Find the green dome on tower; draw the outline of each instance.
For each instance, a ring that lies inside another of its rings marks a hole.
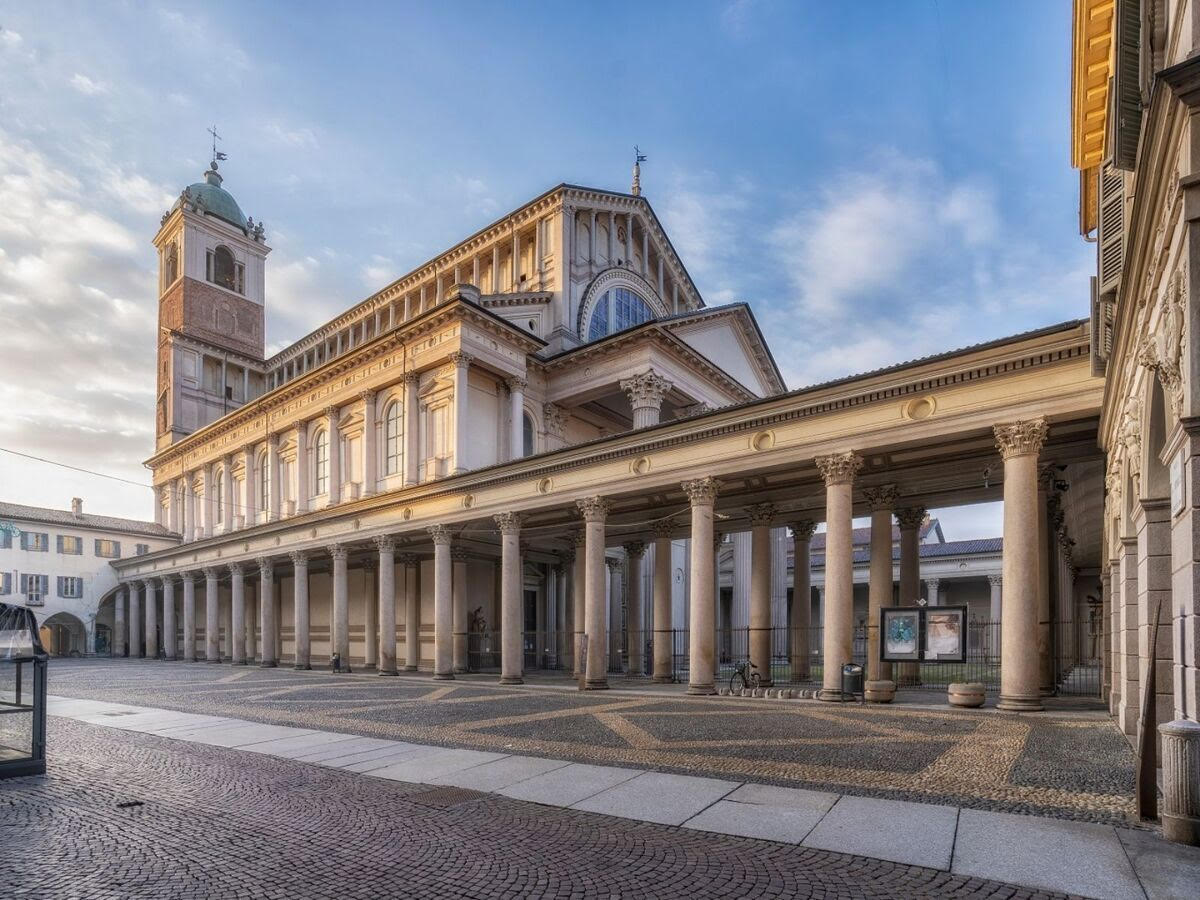
[[[222,179],[218,171],[218,165],[215,160],[204,174],[204,181],[189,185],[183,192],[173,208],[178,208],[182,203],[186,203],[197,211],[209,214],[238,228],[245,232],[249,230],[248,221],[233,196],[221,187]]]

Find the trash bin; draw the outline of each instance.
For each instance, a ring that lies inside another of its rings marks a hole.
[[[855,663],[845,663],[842,668],[841,688],[842,702],[848,697],[863,696],[863,666]]]

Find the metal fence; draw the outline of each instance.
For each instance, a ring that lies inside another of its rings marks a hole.
[[[1001,623],[970,618],[967,625],[966,661],[891,663],[891,676],[900,691],[944,689],[954,682],[979,682],[992,694],[999,691],[1001,664]],[[1067,696],[1100,697],[1102,635],[1099,623],[1075,621],[1051,622],[1050,631],[1055,693]],[[771,682],[782,685],[817,685],[823,680],[823,627],[817,626],[802,629],[771,628]],[[610,631],[606,646],[606,670],[609,675],[648,676],[653,673],[654,632]],[[573,671],[575,634],[564,631],[522,632],[524,671]],[[717,684],[725,684],[738,664],[749,658],[751,628],[714,629]],[[471,632],[468,637],[468,670],[474,672],[499,672],[501,659],[500,632]],[[676,628],[667,634],[671,650],[670,674],[675,682],[687,683],[689,676],[689,630]],[[864,628],[855,628],[851,661],[867,665],[867,636]]]

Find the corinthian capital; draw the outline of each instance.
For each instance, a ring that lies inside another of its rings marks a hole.
[[[577,500],[577,506],[582,516],[586,522],[604,522],[610,509],[610,502],[604,497],[590,497]]]
[[[639,558],[643,556],[647,545],[642,541],[630,541],[623,544],[623,549],[625,550],[627,557],[634,558]]]
[[[1007,459],[1024,455],[1037,454],[1042,447],[1047,437],[1048,427],[1044,416],[1033,419],[998,425],[994,426],[996,444],[1003,458]]]
[[[712,505],[715,501],[720,485],[714,477],[707,477],[682,482],[681,487],[693,505]]]
[[[896,510],[895,515],[900,528],[902,529],[917,528],[921,526],[925,519],[927,512],[926,508],[922,505],[917,505]]]
[[[863,488],[864,498],[872,511],[887,511],[893,509],[899,496],[898,489],[895,485],[883,485],[875,487]]]
[[[795,539],[809,541],[815,532],[817,524],[814,520],[808,519],[793,521],[789,526]]]
[[[522,521],[522,517],[519,513],[511,512],[496,514],[493,518],[503,535],[514,535],[519,534],[520,528]]]
[[[644,372],[619,382],[619,386],[628,396],[633,406],[652,406],[656,408],[660,407],[663,399],[673,386],[671,382],[656,373],[652,368]]]
[[[435,545],[450,545],[452,538],[451,532],[449,528],[443,525],[434,524],[427,527],[427,531]]]
[[[818,457],[815,462],[827,485],[851,484],[864,463],[864,459],[853,451],[849,451],[842,453]]]
[[[770,503],[760,503],[748,507],[746,511],[752,526],[770,526],[776,514],[776,509],[774,505]]]

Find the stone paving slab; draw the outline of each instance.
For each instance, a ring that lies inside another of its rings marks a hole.
[[[336,768],[345,768],[351,765],[387,757],[391,758],[410,757],[416,754],[424,754],[436,752],[436,748],[407,744],[403,742],[389,742],[385,745],[366,749],[359,749],[347,752],[343,755],[324,759],[320,764]],[[338,745],[327,745],[334,750]]]
[[[647,772],[574,804],[569,808],[670,825],[680,825],[737,788],[739,783],[725,780],[652,772]]]
[[[321,763],[327,760],[343,757],[355,752],[380,748],[390,746],[393,742],[384,739],[372,738],[352,737],[347,740],[330,743],[303,753],[293,754],[277,754],[303,762]]]
[[[1114,827],[1090,823],[1053,821],[1005,813],[963,809],[960,814],[951,872],[975,877],[1012,881],[1047,889],[1081,894],[1101,900],[1144,900],[1145,896]],[[1195,886],[1191,895],[1200,894],[1200,886]]]
[[[495,792],[509,786],[569,765],[564,761],[522,756],[509,756],[492,762],[447,774],[434,779],[433,783],[450,785],[470,789],[489,792]]]
[[[431,785],[438,778],[453,772],[487,763],[502,758],[505,754],[481,751],[457,749],[430,748],[433,752],[421,755],[371,772],[371,777]]]
[[[737,836],[751,837],[787,843],[800,843],[838,800],[838,795],[828,793],[748,783],[743,785],[683,824],[683,827]]]
[[[1200,894],[1200,848],[1166,842],[1156,835],[1129,829],[1117,829],[1117,835],[1149,900],[1173,900]]]
[[[196,742],[231,748],[236,748],[272,740],[277,738],[302,736],[312,732],[285,726],[276,726],[253,723],[245,726],[237,726],[226,729],[206,729],[193,738]]]
[[[343,770],[363,774],[369,774],[404,760],[428,753],[430,748],[424,747],[383,750],[379,756],[357,762],[341,764],[335,767]]]
[[[642,774],[642,770],[575,763],[500,789],[497,793],[515,799],[553,806],[567,807],[621,783],[632,779]]]
[[[325,745],[354,738],[355,736],[347,734],[332,732],[310,732],[304,735],[279,738],[239,748],[244,751],[286,757],[290,754],[297,755],[307,752],[313,752]]]
[[[853,854],[907,864],[942,869],[949,868],[954,844],[958,810],[954,807],[886,800],[854,796],[842,796],[802,842],[804,846]]]

